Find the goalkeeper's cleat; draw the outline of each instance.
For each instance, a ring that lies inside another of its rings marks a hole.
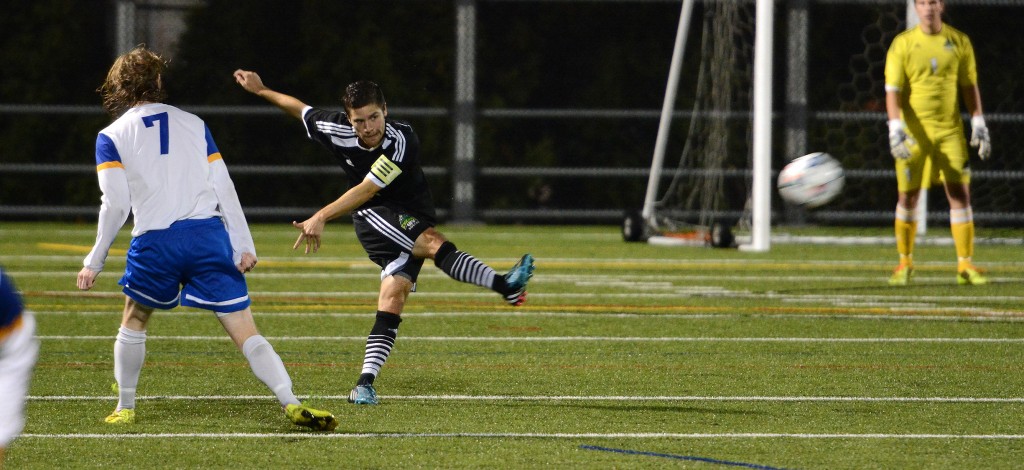
[[[135,423],[135,414],[134,409],[127,409],[115,410],[103,420],[108,424],[123,425],[130,425]]]
[[[333,414],[327,411],[314,409],[302,404],[290,404],[285,407],[285,412],[287,416],[295,425],[307,427],[317,431],[332,431],[338,426],[338,421]]]
[[[888,282],[889,285],[898,286],[904,286],[908,284],[913,272],[913,266],[908,264],[900,264],[894,271]]]
[[[526,302],[527,294],[526,290],[528,282],[533,275],[534,267],[534,258],[529,254],[525,254],[512,268],[504,277],[507,286],[510,291],[505,297],[506,302],[513,306],[519,306]]]
[[[348,402],[360,405],[379,405],[379,400],[372,384],[366,384],[364,385],[358,385],[352,389],[348,398]]]
[[[967,267],[958,271],[957,281],[959,285],[980,285],[987,284],[988,280],[974,267]]]

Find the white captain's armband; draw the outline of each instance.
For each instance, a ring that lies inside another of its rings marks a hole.
[[[381,187],[385,187],[396,179],[403,171],[394,163],[384,155],[382,155],[371,165],[369,177],[372,177],[375,183]]]

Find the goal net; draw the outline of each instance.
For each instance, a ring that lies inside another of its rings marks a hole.
[[[786,97],[776,104],[770,166],[777,170],[794,158],[816,151],[828,152],[842,163],[846,173],[846,185],[840,198],[811,211],[784,205],[772,183],[768,197],[755,197],[754,155],[765,148],[754,144],[754,82],[756,1],[698,1],[689,34],[695,44],[687,50],[685,74],[678,84],[679,98],[671,101],[674,118],[664,160],[652,173],[643,212],[629,211],[623,219],[623,238],[679,244],[715,244],[716,227],[728,229],[741,240],[755,230],[754,202],[771,201],[771,225],[891,226],[897,196],[893,163],[888,149],[884,93],[885,56],[891,41],[908,26],[908,4],[857,0],[813,1],[803,7],[804,25],[794,19],[792,3],[775,5],[785,19],[775,26],[775,95]],[[1024,218],[1019,212],[1024,196],[1024,175],[1013,156],[1013,149],[1024,148],[1024,81],[1016,80],[1024,49],[1009,47],[1004,25],[1016,25],[1024,0],[964,0],[948,6],[943,19],[969,35],[975,47],[986,118],[993,136],[993,158],[981,163],[971,148],[971,198],[975,220],[983,227],[1020,226]],[[928,213],[919,215],[919,227],[926,221],[938,227],[948,222],[948,207],[942,189],[933,184]],[[802,122],[792,124],[793,114],[803,114]],[[835,19],[842,19],[841,33]]]
[[[661,187],[649,217],[645,218],[639,213],[626,214],[623,224],[624,237],[628,240],[667,244],[704,244],[727,247],[732,244],[731,230],[737,226],[749,226],[750,213],[746,210],[750,189],[752,123],[751,108],[754,32],[754,2],[704,2],[698,28],[690,28],[700,35],[699,56],[692,60],[698,64],[690,74],[696,76],[694,86],[680,95],[681,101],[691,103],[681,147],[672,169],[667,162],[662,172],[663,178],[652,178],[653,183]]]

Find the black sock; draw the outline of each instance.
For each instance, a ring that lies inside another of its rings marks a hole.
[[[451,278],[463,282],[473,284],[493,290],[500,293],[505,294],[507,289],[504,278],[496,273],[493,269],[467,253],[458,251],[453,243],[445,241],[435,254],[434,259],[435,265]]]
[[[397,329],[402,320],[398,314],[381,311],[377,311],[376,320],[367,339],[362,372],[356,385],[368,385],[373,383],[381,368],[389,356],[397,336]]]

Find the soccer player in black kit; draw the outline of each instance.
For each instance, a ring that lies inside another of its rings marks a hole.
[[[501,275],[471,255],[459,250],[436,229],[435,209],[421,165],[418,139],[410,124],[387,119],[387,107],[381,88],[371,81],[358,81],[347,86],[343,96],[344,113],[311,107],[294,97],[274,91],[265,86],[257,72],[236,70],[233,77],[245,90],[263,98],[304,123],[308,136],[326,147],[339,162],[349,179],[350,187],[341,197],[324,207],[306,221],[292,223],[301,232],[292,249],[305,243],[305,253],[318,251],[326,222],[351,212],[357,236],[371,260],[381,267],[381,285],[375,322],[368,336],[362,372],[348,399],[351,403],[374,405],[379,403],[373,383],[393,347],[405,302],[413,290],[424,259],[432,259],[437,267],[453,279],[491,289],[503,296],[510,305],[519,306],[526,300],[526,286],[534,271],[534,258],[526,253],[507,274]]]

